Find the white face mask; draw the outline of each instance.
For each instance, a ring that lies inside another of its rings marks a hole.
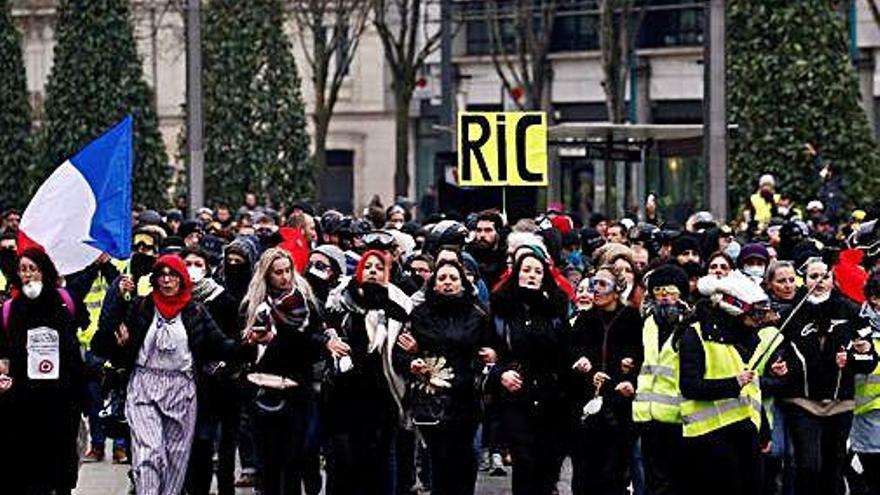
[[[764,278],[765,267],[759,265],[755,266],[747,266],[742,269],[743,273],[750,277],[760,278]]]
[[[204,279],[206,274],[204,269],[196,266],[188,266],[187,271],[191,280],[194,284],[199,282]]]
[[[41,294],[43,287],[43,283],[40,281],[31,281],[23,285],[22,289],[22,293],[28,298],[32,300],[37,298]]]
[[[330,274],[324,270],[320,270],[316,267],[313,266],[309,268],[309,273],[314,276],[321,280],[327,280],[330,278]]]
[[[807,301],[812,304],[817,305],[826,302],[830,298],[831,292],[830,291],[820,294],[812,294],[807,297]]]

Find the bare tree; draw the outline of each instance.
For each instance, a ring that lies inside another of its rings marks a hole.
[[[408,167],[409,141],[409,107],[419,73],[422,69],[428,56],[438,48],[441,38],[439,23],[433,28],[429,28],[430,23],[427,18],[428,2],[421,0],[372,0],[374,14],[373,22],[383,45],[385,57],[392,72],[392,89],[394,93],[395,107],[396,146],[394,186],[396,196],[407,196],[410,181]]]
[[[599,16],[599,43],[601,54],[604,79],[602,83],[606,98],[606,107],[609,121],[613,123],[623,123],[625,119],[626,88],[630,70],[629,59],[635,47],[635,39],[645,12],[645,8],[635,9],[636,0],[598,0]]]
[[[354,59],[361,37],[367,25],[371,7],[371,0],[293,0],[291,15],[296,24],[296,30],[310,73],[315,96],[312,118],[314,126],[314,164],[317,177],[321,177],[327,163],[326,148],[329,127],[342,85]],[[319,179],[317,192],[319,199],[321,194],[321,182]]]
[[[877,25],[880,26],[880,7],[877,0],[866,0],[866,2],[872,15],[872,17]]]
[[[624,123],[626,114],[626,90],[631,68],[630,59],[634,56],[635,42],[646,8],[635,9],[636,0],[596,0],[599,11],[599,43],[603,74],[602,86],[604,91],[607,115],[610,122],[616,124]],[[606,138],[607,153],[604,164],[605,180],[605,210],[610,214],[615,211],[614,197],[610,186],[614,170],[614,163],[611,156],[613,145],[613,136],[610,131]],[[621,190],[616,194],[622,194]]]
[[[550,110],[551,103],[552,65],[548,58],[558,4],[557,0],[545,0],[537,3],[532,0],[517,0],[509,1],[487,0],[486,5],[486,16],[491,44],[491,60],[507,94],[514,95],[514,88],[521,88],[524,98],[515,100],[521,110]],[[507,23],[512,24],[513,39],[505,39],[503,27]]]

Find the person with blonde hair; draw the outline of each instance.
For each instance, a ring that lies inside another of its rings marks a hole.
[[[295,271],[291,254],[281,248],[270,248],[263,253],[257,265],[242,304],[245,335],[260,336],[257,359],[246,379],[257,388],[254,403],[254,422],[256,441],[262,463],[262,475],[259,482],[265,495],[278,495],[282,493],[299,493],[305,458],[310,383],[313,379],[312,365],[319,360],[327,338],[320,330],[320,319],[311,289],[306,280]]]

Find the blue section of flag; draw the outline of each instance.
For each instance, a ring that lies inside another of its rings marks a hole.
[[[83,149],[70,160],[76,168],[85,178],[92,190],[96,200],[96,210],[91,222],[89,245],[109,254],[116,259],[126,259],[131,255],[132,149],[133,118],[129,115]]]

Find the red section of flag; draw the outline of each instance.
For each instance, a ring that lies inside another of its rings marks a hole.
[[[290,253],[293,259],[294,267],[298,273],[302,274],[304,271],[308,262],[310,251],[309,245],[301,230],[290,227],[280,227],[280,233],[284,241],[280,243],[278,247],[284,249]]]
[[[44,251],[46,250],[43,246],[29,238],[23,231],[19,230],[18,234],[17,245],[17,250],[19,257],[25,249],[32,247],[36,247]]]

